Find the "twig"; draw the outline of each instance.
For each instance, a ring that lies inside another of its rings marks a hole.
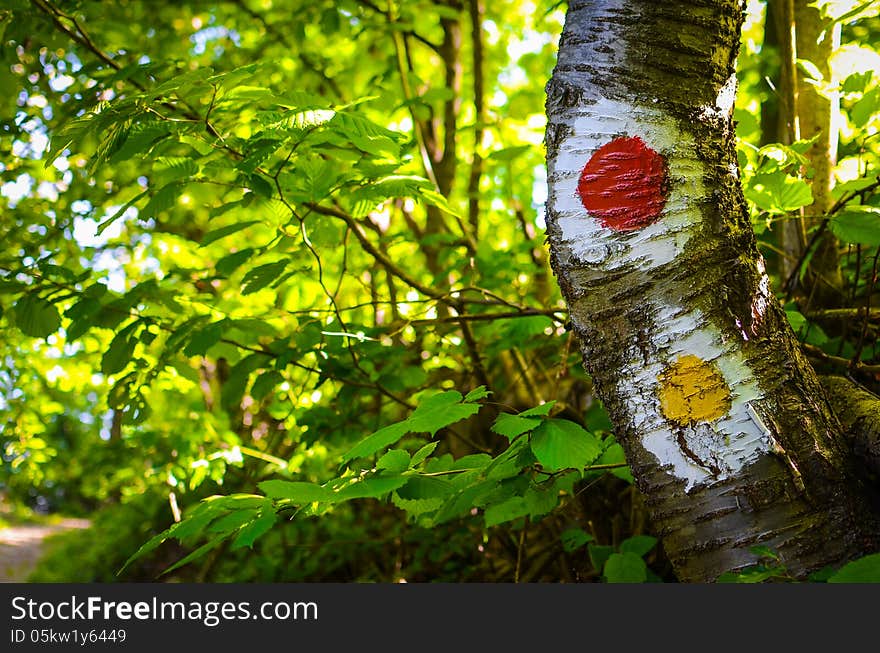
[[[880,373],[880,364],[869,365],[862,363],[856,359],[849,359],[841,357],[829,355],[817,346],[806,343],[801,343],[801,347],[810,355],[824,362],[838,366],[848,368],[854,372]]]

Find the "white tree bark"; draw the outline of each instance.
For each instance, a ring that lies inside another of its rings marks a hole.
[[[838,425],[774,298],[752,233],[739,184],[731,116],[736,88],[734,61],[739,42],[740,8],[735,0],[694,1],[571,0],[560,46],[558,63],[548,87],[547,126],[548,199],[547,226],[553,265],[583,349],[584,362],[609,410],[670,559],[683,580],[709,580],[755,561],[748,547],[759,544],[777,549],[792,572],[802,575],[818,567],[843,561],[877,545],[876,519],[838,441]]]

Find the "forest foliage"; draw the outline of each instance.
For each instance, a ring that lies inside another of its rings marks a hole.
[[[584,371],[548,261],[544,238],[544,83],[550,78],[565,10],[563,2],[368,0],[89,3],[76,0],[8,0],[0,13],[3,61],[0,70],[0,349],[0,490],[6,504],[92,517],[91,530],[70,535],[36,573],[37,580],[385,581],[540,580],[635,582],[674,580],[606,415]],[[767,37],[765,5],[749,2],[738,66],[740,87],[736,108],[741,179],[774,291],[819,371],[851,374],[875,392],[880,382],[878,327],[880,61],[876,2],[819,2],[829,26],[840,25],[842,39],[828,62],[797,61],[799,73],[824,94],[839,94],[841,107],[832,210],[814,217],[808,140],[780,141],[766,117],[778,108],[779,46]],[[804,219],[811,235],[833,233],[843,284],[827,305],[803,291],[813,261],[810,247],[786,276],[778,238],[783,223]],[[786,579],[771,550],[758,550],[751,580]],[[860,577],[879,574],[880,562],[867,558]]]

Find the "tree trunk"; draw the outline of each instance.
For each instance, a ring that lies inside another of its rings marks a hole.
[[[794,9],[793,0],[770,0],[767,5],[766,30],[772,30],[778,41],[779,61],[779,73],[776,82],[776,102],[777,112],[775,124],[761,124],[766,143],[779,142],[789,146],[800,138],[800,129],[797,110],[797,60]],[[796,215],[790,215],[773,229],[778,233],[779,246],[782,253],[779,269],[780,276],[783,281],[795,276],[797,267],[807,243],[807,238],[801,211]]]
[[[797,74],[796,110],[801,139],[816,139],[806,154],[814,171],[810,183],[814,203],[804,209],[809,217],[805,218],[805,228],[816,227],[828,213],[834,203],[831,193],[833,185],[833,170],[837,157],[839,118],[839,93],[836,89],[830,64],[831,55],[840,45],[840,24],[824,18],[810,0],[795,0],[794,15],[797,58],[814,63],[823,79],[810,81],[805,74]],[[819,239],[810,264],[806,294],[814,304],[830,308],[840,306],[843,298],[843,283],[839,263],[837,239],[827,230]]]
[[[548,87],[546,136],[549,189],[547,227],[553,268],[570,310],[572,325],[580,340],[584,363],[608,409],[669,558],[682,581],[708,581],[756,562],[749,548],[760,544],[776,550],[791,573],[800,578],[825,565],[841,563],[878,547],[876,503],[843,446],[840,427],[776,300],[772,297],[739,184],[731,113],[736,92],[735,63],[742,17],[737,0],[674,2],[655,0],[571,0],[555,69]]]

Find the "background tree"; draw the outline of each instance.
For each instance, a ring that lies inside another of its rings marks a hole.
[[[12,0],[2,11],[3,64],[0,68],[3,229],[0,269],[2,490],[8,502],[92,515],[94,528],[74,536],[34,577],[45,580],[155,579],[162,570],[179,580],[675,580],[601,402],[585,372],[544,247],[544,83],[552,71],[566,7],[555,3],[483,2],[343,2],[91,3]],[[845,372],[876,391],[876,210],[876,81],[856,57],[836,64],[846,125],[835,170],[838,192],[825,227],[849,248],[838,260],[848,294],[829,316],[797,311],[801,285],[794,286],[785,312],[820,371]],[[752,6],[740,60],[739,153],[750,217],[767,260],[770,288],[782,289],[774,243],[781,219],[803,208],[808,164],[798,143],[761,146],[760,108],[775,98],[764,80],[777,59],[761,49],[764,7]],[[841,46],[867,53],[878,24],[871,11],[840,10]],[[857,411],[863,450],[872,447],[870,423]],[[839,333],[818,327],[818,318],[841,320]],[[805,255],[797,268],[807,271],[815,258]],[[761,573],[787,578],[780,565]],[[767,548],[737,562],[759,561]],[[727,25],[729,48],[737,29]]]

